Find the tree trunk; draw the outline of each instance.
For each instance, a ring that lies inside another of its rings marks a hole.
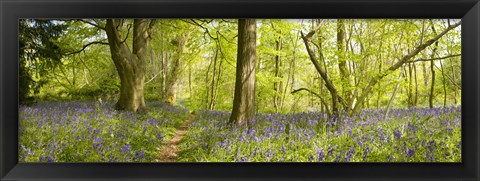
[[[205,90],[206,94],[205,95],[205,109],[209,109],[209,105],[210,101],[209,102],[210,97],[209,84],[209,76],[212,64],[212,62],[210,61],[207,68],[205,79]]]
[[[455,82],[456,80],[455,74],[455,70],[453,66],[451,66],[452,78],[452,82]],[[454,103],[456,106],[457,102],[457,98],[456,100],[457,96],[457,88],[458,87],[454,86]]]
[[[386,121],[389,111],[391,104],[393,101],[398,90],[400,84],[401,78],[402,80],[403,73],[401,70],[398,78],[398,82],[395,87],[394,91],[387,105],[384,115],[383,119],[385,120],[383,121]]]
[[[416,106],[417,106],[418,100],[418,85],[417,70],[416,65],[417,64],[413,63],[414,76],[415,84],[415,92],[413,105]]]
[[[146,67],[147,41],[149,37],[149,28],[152,24],[154,22],[146,19],[135,19],[133,27],[133,46],[131,52],[125,41],[126,37],[122,37],[122,27],[125,20],[117,19],[108,19],[105,28],[110,48],[112,60],[113,60],[121,81],[120,96],[118,101],[115,106],[116,109],[130,111],[135,113],[136,112],[142,111],[146,108],[144,98],[144,83]]]
[[[209,109],[212,110],[214,109],[215,105],[215,85],[216,87],[215,81],[217,69],[217,63],[218,53],[218,49],[216,49],[215,52],[213,62],[214,60],[213,67],[213,71],[212,80],[210,86],[210,98]]]
[[[275,112],[279,113],[279,108],[281,107],[280,103],[281,99],[280,98],[282,86],[282,81],[280,80],[274,82],[274,88],[275,92],[274,99],[274,104]],[[277,53],[275,56],[275,77],[278,78],[282,78],[282,76],[280,72],[281,64],[279,53],[281,49],[281,37],[279,37],[277,41],[276,39],[276,49]]]
[[[350,104],[351,102],[352,96],[350,89],[350,82],[349,78],[350,74],[349,71],[346,66],[347,60],[346,62],[345,53],[345,23],[343,19],[338,19],[337,22],[337,49],[338,63],[339,73],[340,71],[341,84],[343,92],[343,97],[347,103],[351,106]]]
[[[430,62],[430,68],[432,76],[430,89],[429,100],[429,107],[432,108],[433,108],[434,90],[435,80],[435,76],[434,63],[432,59]],[[432,51],[431,58],[434,58],[436,53],[436,51],[438,47],[438,42],[435,42],[434,47]],[[431,28],[434,34],[436,34],[436,31],[434,26],[432,22],[431,27]]]
[[[165,99],[166,89],[166,83],[168,67],[168,54],[166,52],[162,52],[162,76],[161,85],[162,87],[161,92],[161,97],[160,95],[161,100],[163,100]]]
[[[408,106],[411,107],[413,106],[414,99],[413,94],[413,75],[412,66],[411,64],[413,63],[409,63],[408,66]]]
[[[222,79],[222,75],[223,71],[222,73],[223,65],[223,59],[220,58],[219,61],[220,61],[219,64],[217,76],[216,81],[215,89],[214,93],[215,91],[215,96],[212,98],[215,100],[214,103],[213,108],[215,108],[217,98],[216,100],[217,96],[218,98],[218,94],[220,87],[220,83]],[[220,46],[219,47],[218,45],[217,50],[220,51]]]
[[[164,100],[165,99],[166,87],[166,82],[168,67],[168,55],[166,51],[166,49],[164,45],[164,35],[162,30],[161,33],[161,54],[161,63],[162,61],[161,68],[161,75],[162,73],[161,82],[161,93],[160,100]]]
[[[189,73],[188,77],[189,89],[189,97],[191,100],[192,96],[192,72],[191,68],[192,69],[191,65],[189,65]]]
[[[377,95],[376,105],[376,109],[379,109],[380,105],[381,93],[382,92],[381,89],[379,89]],[[382,61],[380,58],[379,62],[380,60],[379,67],[379,72],[377,73],[381,73],[382,67]],[[379,82],[378,85],[378,87],[381,87],[381,82]],[[381,54],[383,53],[379,53],[379,57],[381,57]]]
[[[292,91],[295,89],[293,89],[295,81],[294,79],[295,69],[296,52],[298,43],[299,34],[297,34],[293,46],[292,59],[289,65],[289,73],[286,85],[284,87],[284,91],[282,97],[283,95],[282,102],[282,109],[281,107],[282,111],[285,105],[285,102],[287,90],[289,87],[291,92]]]
[[[433,104],[434,95],[435,79],[435,73],[433,59],[430,64],[432,76],[430,89],[429,100],[429,107],[432,108],[433,108],[434,105]],[[436,49],[437,48],[433,49],[436,50]],[[435,52],[434,50],[433,52]],[[433,56],[433,53],[432,54]]]
[[[446,83],[447,79],[446,81],[443,65],[442,60],[439,61],[440,65],[441,72],[443,83],[444,96],[443,107],[446,107],[447,101],[447,96]]]
[[[331,79],[328,75],[326,71],[323,67],[321,67],[316,56],[315,55],[313,50],[310,46],[310,38],[314,35],[316,30],[314,30],[305,35],[301,31],[301,36],[303,40],[308,53],[311,61],[319,74],[320,74],[325,83],[325,85],[332,97],[332,108],[331,113],[336,117],[338,117],[338,108],[337,104],[339,101],[342,102],[345,107],[347,107],[346,103],[343,100],[338,94],[336,89]]]
[[[252,19],[238,19],[238,44],[237,55],[236,76],[235,91],[232,112],[229,122],[232,124],[236,124],[241,125],[245,124],[248,126],[249,122],[255,119],[255,76],[256,54],[256,20]]]
[[[183,71],[183,55],[187,39],[188,39],[188,34],[182,34],[173,42],[177,47],[177,51],[175,56],[171,73],[170,72],[171,77],[170,77],[166,91],[166,96],[164,102],[165,102],[172,105],[175,104],[176,100],[176,94],[178,85],[178,81],[180,77],[180,75]]]

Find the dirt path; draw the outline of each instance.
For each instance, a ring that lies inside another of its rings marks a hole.
[[[162,148],[158,158],[155,160],[158,162],[176,162],[178,155],[179,152],[178,145],[186,133],[188,128],[190,124],[196,120],[196,115],[191,114],[188,119],[188,120],[183,123],[182,124],[176,131],[174,136],[171,140],[167,141],[165,145]]]

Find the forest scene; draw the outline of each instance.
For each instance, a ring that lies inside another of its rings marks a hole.
[[[462,162],[461,136],[461,21],[457,19],[19,19],[19,162]]]

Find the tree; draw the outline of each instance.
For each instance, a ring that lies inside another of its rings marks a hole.
[[[135,19],[133,23],[133,43],[132,50],[130,50],[126,42],[128,35],[124,38],[122,32],[124,27],[123,26],[125,20],[121,19],[108,19],[105,28],[107,35],[112,59],[115,65],[121,81],[120,92],[120,96],[118,101],[115,106],[116,109],[130,111],[135,113],[136,112],[142,111],[146,108],[144,98],[144,85],[146,65],[147,49],[147,43],[150,36],[151,30],[155,21],[146,19]]]
[[[354,115],[363,108],[390,109],[416,106],[423,107],[436,107],[452,103],[457,105],[461,95],[460,30],[458,20],[453,23],[447,20],[403,20],[284,20],[274,19],[256,20],[255,71],[252,101],[234,94],[242,91],[243,82],[236,91],[236,68],[247,67],[244,71],[249,71],[243,49],[247,44],[239,45],[239,21],[224,19],[168,19],[156,20],[154,26],[151,20],[142,21],[133,19],[109,20],[109,27],[105,19],[43,20],[21,20],[19,38],[20,47],[19,82],[22,105],[29,101],[54,100],[97,100],[102,99],[118,101],[117,108],[127,110],[138,111],[143,109],[146,100],[176,103],[190,109],[206,109],[233,112],[234,99],[239,110],[239,102],[252,103],[255,110],[250,116],[257,112],[274,113],[285,113],[309,111],[319,111],[327,114],[329,119],[334,115],[343,116],[345,111]],[[144,101],[140,98],[142,77],[144,77]],[[67,27],[56,32],[48,29],[58,25]],[[137,36],[146,31],[145,37]],[[242,72],[238,70],[241,81]],[[147,44],[146,51],[141,50]],[[396,95],[392,101],[392,92]],[[401,70],[402,78],[398,79]]]
[[[166,91],[165,102],[170,104],[173,105],[176,101],[176,94],[178,85],[178,81],[180,77],[180,75],[183,71],[183,57],[184,51],[188,37],[188,33],[183,33],[177,37],[173,42],[173,43],[177,48],[173,63],[172,71],[170,72],[170,76],[171,76],[168,82],[169,82],[166,88]]]
[[[405,64],[410,63],[417,60],[410,60],[414,57],[427,47],[434,43],[448,32],[456,27],[460,26],[461,22],[460,22],[450,25],[443,31],[427,41],[424,42],[414,48],[406,54],[399,57],[397,61],[387,69],[382,71],[378,74],[373,76],[363,89],[362,93],[357,97],[357,102],[350,109],[350,107],[343,98],[339,95],[336,87],[330,76],[326,71],[326,66],[324,67],[321,66],[317,58],[313,49],[310,44],[312,44],[311,39],[314,34],[319,30],[320,26],[311,31],[305,35],[301,32],[309,57],[314,66],[317,71],[325,81],[325,85],[330,93],[332,100],[332,114],[337,117],[339,110],[339,103],[349,112],[349,116],[356,112],[359,108],[364,106],[366,102],[365,101],[368,95],[371,93],[372,87],[376,85],[379,81],[399,68]],[[316,48],[319,48],[318,44]]]
[[[61,49],[54,41],[61,37],[66,27],[64,24],[56,23],[52,20],[26,19],[20,19],[19,24],[19,104],[29,104],[33,103],[31,93],[37,94],[42,86],[48,83],[48,79],[47,74],[51,68],[56,66],[64,55]]]
[[[309,56],[312,63],[314,64],[315,68],[320,75],[323,79],[325,83],[326,88],[329,90],[332,100],[332,110],[331,114],[335,116],[339,116],[338,102],[342,103],[346,108],[347,106],[344,100],[340,96],[338,93],[337,89],[333,83],[332,79],[330,77],[326,72],[325,68],[322,67],[319,62],[317,57],[315,55],[313,48],[310,47],[311,38],[315,33],[318,29],[319,28],[316,28],[310,32],[306,35],[304,35],[301,31],[301,36],[303,40]],[[294,90],[292,93],[295,92]]]
[[[237,54],[236,77],[234,99],[231,117],[229,120],[230,124],[247,125],[251,121],[255,119],[255,78],[256,56],[256,19],[238,19],[238,43]]]
[[[350,115],[354,113],[362,106],[363,102],[367,96],[368,95],[369,95],[371,90],[373,86],[386,76],[392,72],[396,70],[409,61],[427,47],[434,43],[448,32],[453,29],[461,25],[461,20],[457,23],[452,25],[450,25],[443,31],[439,34],[420,45],[414,48],[414,50],[403,56],[394,64],[380,74],[372,78],[358,99],[358,101],[351,112],[350,111]]]

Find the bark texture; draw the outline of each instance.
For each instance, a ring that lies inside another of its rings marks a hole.
[[[249,122],[255,119],[255,82],[256,48],[256,20],[252,19],[238,19],[238,45],[237,54],[236,77],[234,100],[232,112],[230,119],[231,124],[248,125]]]
[[[147,43],[149,36],[149,27],[152,22],[146,19],[135,19],[133,25],[133,46],[131,51],[125,41],[128,37],[122,37],[122,32],[124,20],[120,19],[108,19],[106,25],[105,30],[108,37],[108,41],[111,53],[111,56],[116,68],[121,81],[120,94],[119,99],[115,106],[116,109],[134,112],[142,111],[146,108],[144,98],[144,85],[146,65],[147,47]],[[130,33],[129,31],[126,36]]]

